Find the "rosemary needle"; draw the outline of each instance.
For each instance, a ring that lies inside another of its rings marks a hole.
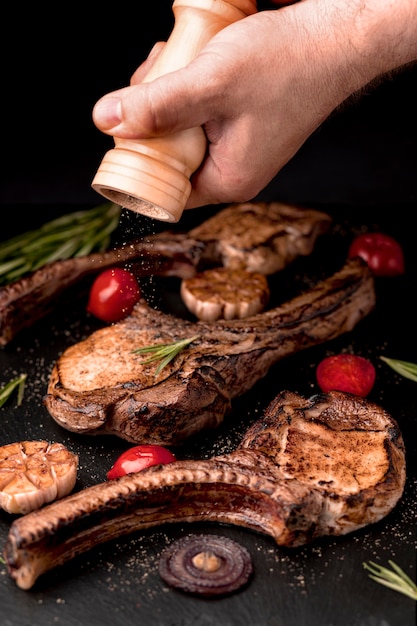
[[[394,359],[381,356],[380,359],[383,361],[395,371],[404,377],[417,382],[417,364],[411,362]]]
[[[370,572],[369,577],[379,583],[391,589],[401,593],[417,601],[417,585],[405,573],[401,568],[389,559],[389,563],[393,571],[390,570],[371,561],[367,563],[363,563],[364,568]]]
[[[4,387],[0,388],[0,407],[2,407],[9,399],[16,388],[17,388],[17,403],[19,407],[22,404],[24,391],[25,383],[27,376],[26,374],[22,374],[22,375],[8,382]]]
[[[155,371],[155,375],[159,374],[162,369],[170,362],[186,347],[199,338],[197,335],[192,337],[166,344],[157,344],[136,349],[131,352],[134,354],[152,354],[149,358],[143,361],[142,364],[148,364],[157,361],[161,361],[156,370]]]
[[[107,249],[110,243],[110,235],[117,227],[121,213],[121,207],[112,203],[104,203],[94,208],[75,212],[61,216],[44,224],[40,228],[20,234],[2,243],[0,247],[0,285],[5,285],[13,282],[49,263],[74,257],[85,256],[94,251],[101,252]]]

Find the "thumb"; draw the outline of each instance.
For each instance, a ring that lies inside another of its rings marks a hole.
[[[107,134],[122,138],[133,139],[144,139],[159,136],[202,125],[206,121],[205,108],[198,100],[195,87],[199,82],[193,78],[194,73],[189,66],[155,79],[151,82],[146,83],[134,84],[106,95],[97,102],[93,110],[93,120],[98,129]]]

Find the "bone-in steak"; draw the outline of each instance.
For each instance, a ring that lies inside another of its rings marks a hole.
[[[177,445],[202,429],[216,427],[230,410],[232,400],[246,392],[265,375],[273,364],[287,356],[336,337],[349,331],[373,309],[375,304],[374,280],[368,267],[360,258],[348,260],[343,268],[311,289],[278,307],[242,320],[220,320],[212,323],[187,321],[155,310],[140,302],[128,318],[92,333],[87,339],[68,348],[55,363],[49,382],[45,404],[52,417],[64,428],[79,433],[117,435],[131,442]],[[164,344],[195,337],[194,341],[157,374],[155,363],[144,363],[146,357],[133,354],[133,350],[156,344]]]
[[[270,535],[279,546],[296,547],[321,537],[343,535],[380,520],[394,508],[403,493],[406,475],[404,443],[397,422],[381,407],[364,399],[340,392],[321,394],[306,399],[292,392],[283,391],[270,404],[262,418],[249,429],[238,447],[231,453],[205,460],[174,461],[90,487],[16,520],[11,525],[4,553],[8,571],[19,587],[29,589],[40,575],[103,542],[147,528],[168,523],[208,521],[232,524]]]

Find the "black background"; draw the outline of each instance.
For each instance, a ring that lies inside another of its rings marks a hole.
[[[92,122],[91,113],[95,102],[107,92],[127,85],[134,70],[144,60],[155,41],[167,39],[173,26],[172,0],[158,0],[132,6],[122,2],[106,10],[101,3],[89,4],[89,12],[74,4],[34,5],[8,7],[3,24],[10,37],[2,37],[2,158],[0,188],[0,203],[29,204],[98,202],[101,198],[89,187],[105,151],[113,146],[113,140],[99,132]],[[343,204],[393,207],[394,203],[413,203],[417,201],[416,183],[417,97],[415,89],[417,70],[414,66],[369,92],[361,99],[333,116],[309,139],[297,155],[280,173],[267,191],[276,198],[291,202]],[[260,37],[258,53],[262,56],[262,41]],[[267,2],[260,2],[259,7],[268,7]]]

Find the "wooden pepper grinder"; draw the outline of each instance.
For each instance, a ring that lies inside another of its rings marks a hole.
[[[207,143],[203,128],[197,127],[159,138],[136,141],[114,137],[115,147],[106,153],[92,182],[92,187],[102,196],[123,207],[144,215],[166,222],[178,222],[191,191],[190,177],[204,159]],[[201,48],[218,32],[226,26],[257,11],[256,0],[174,0],[173,7],[175,21],[173,30],[165,46],[143,82],[149,82],[162,75],[185,66],[196,57]]]

